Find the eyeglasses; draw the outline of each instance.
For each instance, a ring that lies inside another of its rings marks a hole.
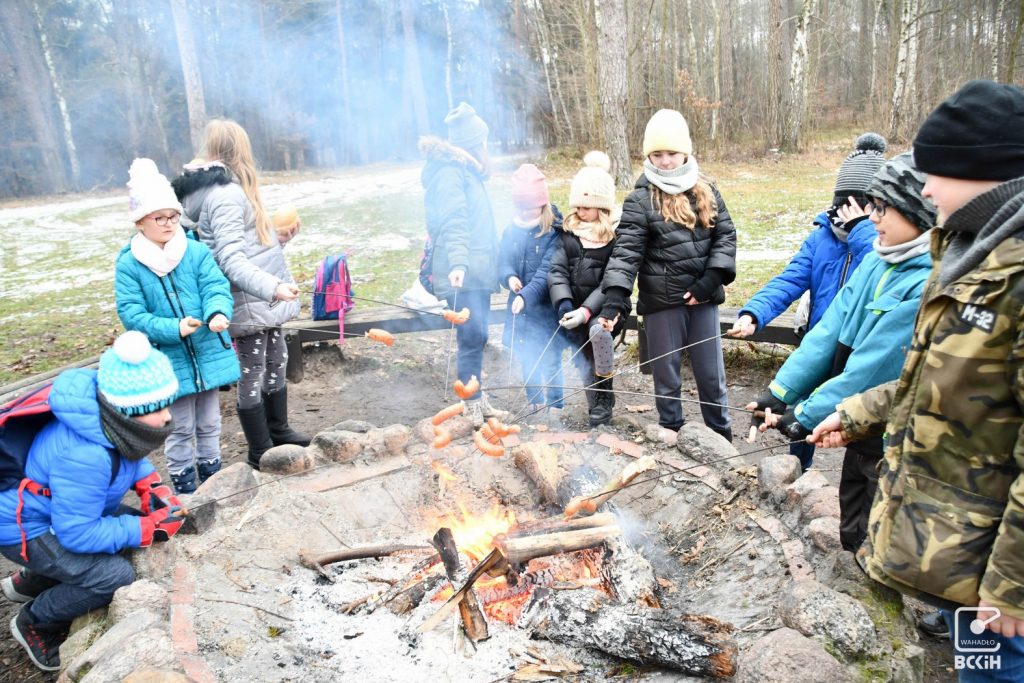
[[[159,226],[164,227],[170,223],[175,225],[179,223],[181,214],[176,212],[169,216],[157,215],[159,216],[152,216],[153,221]]]
[[[885,214],[890,205],[889,205],[884,201],[880,199],[876,198],[871,198],[870,203],[872,207],[872,211],[876,213],[881,219]]]

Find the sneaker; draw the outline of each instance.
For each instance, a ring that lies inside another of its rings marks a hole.
[[[565,427],[562,417],[563,413],[563,408],[549,407],[547,413],[547,425],[550,430],[557,431],[562,431]]]
[[[502,419],[510,415],[508,412],[503,410],[498,409],[491,405],[486,395],[481,393],[479,401],[482,417],[486,418],[490,418],[492,417]]]
[[[484,415],[483,413],[480,399],[476,399],[472,400],[467,400],[463,402],[465,407],[464,416],[470,419],[474,427],[482,426],[484,422]]]
[[[0,588],[7,599],[17,603],[27,603],[52,586],[56,585],[57,581],[41,576],[27,573],[25,568],[14,573],[0,581]]]
[[[13,637],[23,647],[35,666],[43,671],[60,671],[59,643],[53,636],[38,629],[32,624],[27,608],[23,608],[11,619],[10,626]]]
[[[921,616],[917,622],[918,629],[923,633],[931,637],[943,639],[949,638],[949,628],[941,611],[936,610]]]

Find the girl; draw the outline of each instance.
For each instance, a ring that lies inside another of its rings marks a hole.
[[[617,325],[603,326],[594,314],[606,306],[601,284],[615,241],[619,212],[615,204],[615,184],[608,172],[610,161],[604,152],[591,151],[584,158],[585,167],[578,172],[571,183],[569,201],[572,212],[565,218],[562,234],[553,256],[548,281],[550,296],[562,326],[572,346],[583,351],[574,355],[585,386],[593,386],[597,391],[586,390],[590,424],[595,427],[610,421],[615,401],[612,378],[614,373],[613,336],[624,323],[624,319]]]
[[[244,129],[232,120],[213,119],[206,127],[205,153],[208,161],[186,166],[184,174],[175,179],[173,186],[201,240],[210,247],[217,263],[230,281],[234,304],[231,328],[241,367],[241,379],[238,385],[237,412],[248,446],[248,463],[257,470],[264,452],[275,445],[288,444],[308,445],[309,438],[294,431],[288,423],[285,377],[287,354],[280,326],[299,314],[298,291],[285,262],[282,246],[298,232],[298,223],[291,233],[275,234],[262,202],[250,141]]]
[[[429,248],[422,264],[421,280],[432,286],[432,293],[440,299],[446,299],[450,309],[469,308],[471,319],[456,328],[458,379],[468,382],[473,375],[481,379],[484,349],[487,341],[491,294],[496,290],[497,252],[498,241],[491,207],[484,182],[489,173],[489,157],[487,151],[488,126],[468,103],[462,102],[445,117],[449,132],[447,142],[432,136],[421,137],[419,146],[427,161],[422,173]],[[505,413],[492,407],[481,391],[466,401],[466,415],[478,426],[487,417],[502,417]]]
[[[603,284],[606,300],[601,317],[606,324],[630,314],[630,294],[639,273],[639,296],[636,313],[643,315],[652,369],[660,425],[677,431],[685,422],[680,400],[682,347],[695,344],[688,349],[705,424],[730,441],[732,437],[731,420],[726,408],[727,400],[718,306],[725,300],[723,285],[735,279],[736,236],[734,227],[721,195],[708,179],[699,173],[686,121],[678,111],[664,109],[655,113],[647,124],[643,144],[644,172],[625,201],[617,240]]]
[[[546,407],[553,422],[557,419],[563,406],[562,375],[560,361],[560,347],[548,347],[548,343],[558,326],[548,293],[547,281],[552,258],[563,218],[550,201],[544,174],[533,164],[523,164],[512,176],[512,199],[517,212],[502,234],[499,252],[499,281],[509,288],[508,304],[503,341],[520,360],[531,414],[541,413]]]
[[[221,468],[220,442],[221,422],[218,388],[238,381],[239,372],[234,350],[223,332],[227,329],[233,307],[229,283],[218,268],[208,247],[188,237],[180,226],[181,207],[169,183],[150,159],[136,159],[129,170],[130,216],[138,231],[121,251],[116,263],[115,290],[118,314],[126,329],[141,331],[170,358],[180,389],[170,409],[174,427],[164,446],[167,467],[177,494],[193,493],[199,485]]]

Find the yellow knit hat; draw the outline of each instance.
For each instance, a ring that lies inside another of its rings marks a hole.
[[[643,144],[643,154],[645,158],[654,152],[659,151],[679,152],[687,154],[692,154],[692,144],[687,123],[684,117],[678,111],[667,109],[661,109],[654,114],[646,125]]]

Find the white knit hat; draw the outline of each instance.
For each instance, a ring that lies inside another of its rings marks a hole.
[[[154,211],[172,209],[181,212],[182,208],[167,178],[159,172],[154,162],[147,158],[137,158],[133,162],[129,170],[130,179],[127,185],[129,189],[129,217],[132,223],[137,222]]]
[[[569,198],[569,204],[571,208],[593,208],[613,210],[616,201],[614,180],[609,173],[610,165],[609,157],[603,152],[595,150],[587,153],[583,159],[585,167],[577,172],[571,183]]]
[[[645,131],[643,143],[643,154],[645,158],[654,152],[663,151],[692,154],[692,144],[687,123],[682,114],[676,110],[662,109],[654,114],[648,122]]]

